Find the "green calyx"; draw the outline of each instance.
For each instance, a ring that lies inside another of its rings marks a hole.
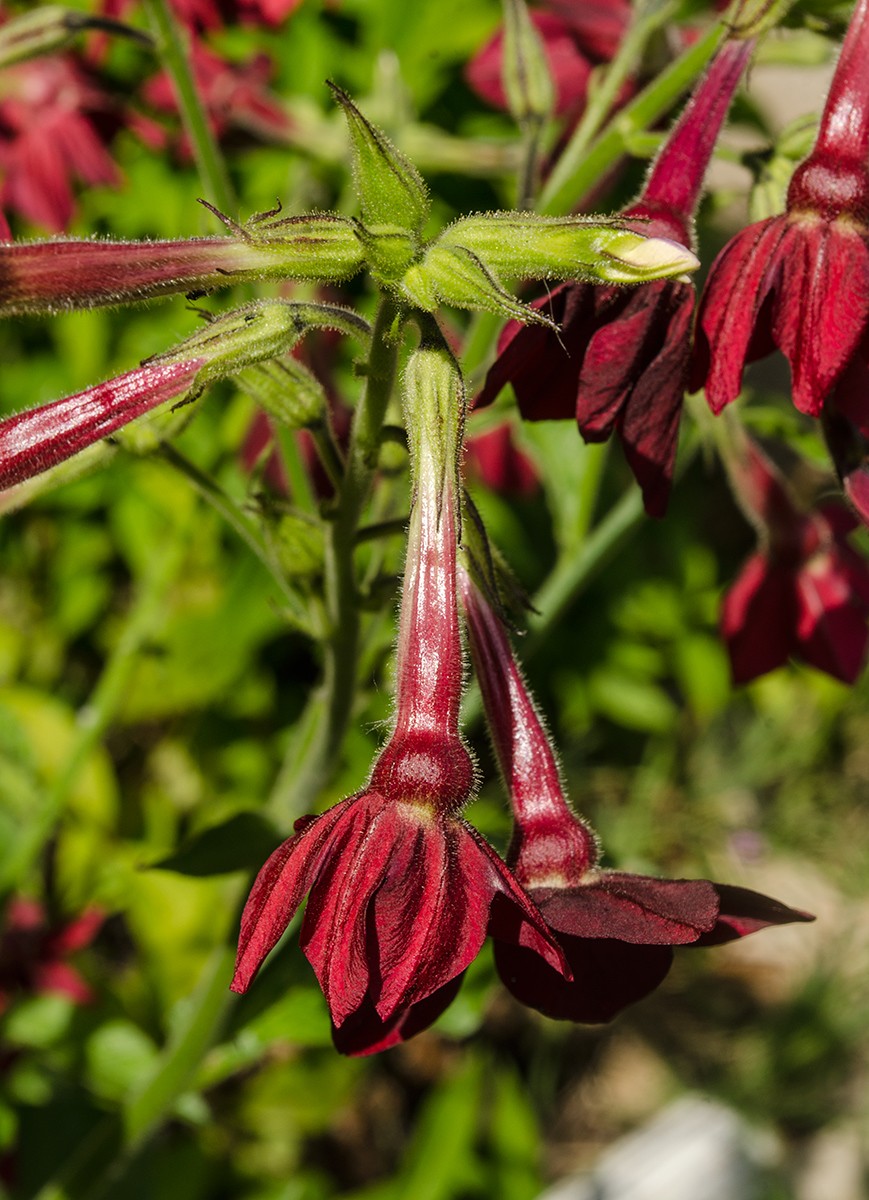
[[[190,393],[191,397],[197,397],[208,383],[274,359],[283,359],[309,330],[315,328],[335,329],[366,341],[371,332],[367,322],[350,310],[335,306],[267,300],[251,303],[210,322],[202,329],[167,352],[146,361],[153,363],[164,363],[203,360]],[[308,424],[317,419],[322,409],[322,391],[314,378],[300,365],[288,360],[278,364],[282,370],[278,376],[272,370],[264,379],[259,372],[257,383],[264,396],[263,404],[278,420],[291,425]],[[282,386],[287,386],[287,396],[282,400],[278,396]]]
[[[458,365],[435,324],[424,322],[421,344],[409,358],[403,378],[403,400],[414,479],[417,487],[424,481],[426,485],[439,488],[458,488],[458,465],[466,407],[465,387]]]

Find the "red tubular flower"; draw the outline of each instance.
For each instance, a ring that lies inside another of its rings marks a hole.
[[[745,683],[786,663],[792,655],[846,683],[854,683],[864,664],[867,650],[869,607],[869,564],[847,543],[847,535],[858,523],[842,505],[831,502],[807,514],[798,508],[778,470],[754,442],[744,435],[738,448],[724,458],[737,497],[751,522],[760,530],[761,546],[749,559],[723,600],[721,629],[729,650],[734,683]]]
[[[463,402],[457,373],[441,351],[421,349],[410,363],[406,378],[408,416],[414,457],[416,492],[409,533],[398,642],[395,723],[391,737],[376,760],[367,788],[320,815],[297,823],[298,832],[275,852],[258,876],[243,915],[233,991],[244,992],[308,892],[300,945],[314,968],[329,1005],[338,1049],[348,1054],[367,1054],[390,1046],[431,1023],[453,999],[461,975],[479,951],[488,929],[506,943],[519,942],[548,961],[553,974],[564,968],[561,956],[538,914],[495,852],[458,813],[474,787],[474,768],[458,726],[463,669],[455,589],[456,519],[455,452]],[[441,406],[437,412],[426,411],[431,397]]]
[[[206,360],[197,358],[184,362],[147,364],[85,391],[0,421],[0,491],[43,472],[111,434],[124,425],[188,389]]]
[[[102,925],[105,916],[98,909],[90,909],[66,924],[51,924],[42,905],[38,901],[18,896],[9,902],[0,936],[0,1014],[5,1010],[17,994],[50,993],[65,995],[75,1004],[90,1004],[95,998],[92,990],[77,970],[67,962],[68,957],[91,943]]]
[[[858,0],[830,89],[814,150],[791,178],[786,213],[749,226],[729,242],[713,264],[699,307],[691,388],[705,386],[707,399],[716,414],[739,394],[744,364],[765,356],[778,346],[790,363],[794,404],[801,411],[817,417],[827,396],[860,346],[869,322],[869,120],[869,0]]]
[[[570,810],[564,796],[554,755],[501,623],[467,573],[459,569],[459,589],[467,621],[472,656],[499,764],[509,791],[514,813],[514,831],[507,862],[557,937],[574,976],[571,981],[529,955],[522,946],[495,941],[495,959],[503,983],[522,1002],[552,1017],[590,1023],[609,1020],[628,1004],[644,997],[662,981],[671,966],[673,945],[718,945],[771,925],[814,919],[810,916],[750,890],[698,880],[667,880],[599,868],[599,848],[592,830]]]
[[[0,75],[0,166],[4,179],[0,195],[0,203],[54,233],[66,229],[74,213],[73,176],[90,185],[119,183],[120,175],[97,131],[93,118],[111,112],[110,100],[88,78],[70,57],[49,55],[8,68]]]
[[[671,489],[683,397],[688,377],[694,288],[687,282],[661,280],[632,288],[600,287],[570,281],[534,304],[560,327],[559,333],[541,325],[508,324],[502,334],[497,357],[476,404],[485,405],[494,400],[507,382],[512,383],[522,416],[530,420],[575,418],[586,442],[606,441],[615,428],[642,491],[648,514],[663,517]],[[753,40],[727,42],[713,61],[659,154],[639,199],[622,215],[636,220],[635,231],[692,245],[692,221],[708,162],[732,97],[753,48]]]

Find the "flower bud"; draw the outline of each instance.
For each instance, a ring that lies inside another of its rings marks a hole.
[[[520,126],[533,121],[540,124],[551,115],[555,104],[555,92],[547,58],[542,41],[531,20],[524,0],[504,0],[504,35],[502,69],[502,82],[510,113]]]
[[[576,217],[548,217],[519,212],[477,215],[461,219],[449,227],[435,245],[471,251],[494,273],[523,278],[567,278],[606,283],[642,283],[658,278],[679,276],[700,266],[697,257],[683,245],[663,238],[645,238],[629,231],[616,221],[608,223]]]
[[[241,390],[253,397],[268,414],[281,424],[291,429],[302,428],[316,424],[326,409],[326,397],[321,384],[303,364],[290,357],[285,357],[267,362],[261,362],[237,375],[236,382]]]
[[[405,230],[419,233],[428,214],[430,203],[428,192],[416,168],[386,137],[381,131],[368,122],[346,93],[336,85],[329,83],[336,101],[342,106],[348,125],[352,144],[354,181],[361,201],[362,217],[365,223],[396,225]]]

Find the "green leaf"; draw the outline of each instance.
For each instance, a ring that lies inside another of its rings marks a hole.
[[[275,828],[265,817],[253,812],[241,812],[224,823],[206,830],[189,841],[174,854],[153,865],[156,869],[169,870],[187,875],[202,876],[225,874],[236,871],[258,869],[283,840]]]

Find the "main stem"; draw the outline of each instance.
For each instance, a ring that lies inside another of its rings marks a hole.
[[[329,629],[325,644],[322,687],[312,701],[313,713],[307,714],[310,724],[301,753],[293,746],[279,777],[270,802],[274,815],[284,826],[310,809],[335,767],[352,712],[356,689],[360,623],[355,555],[359,521],[368,498],[379,456],[382,426],[395,383],[400,339],[395,330],[398,312],[395,302],[385,294],[380,300],[366,367],[366,386],[355,413],[345,470],[327,535],[325,566],[326,611]]]

